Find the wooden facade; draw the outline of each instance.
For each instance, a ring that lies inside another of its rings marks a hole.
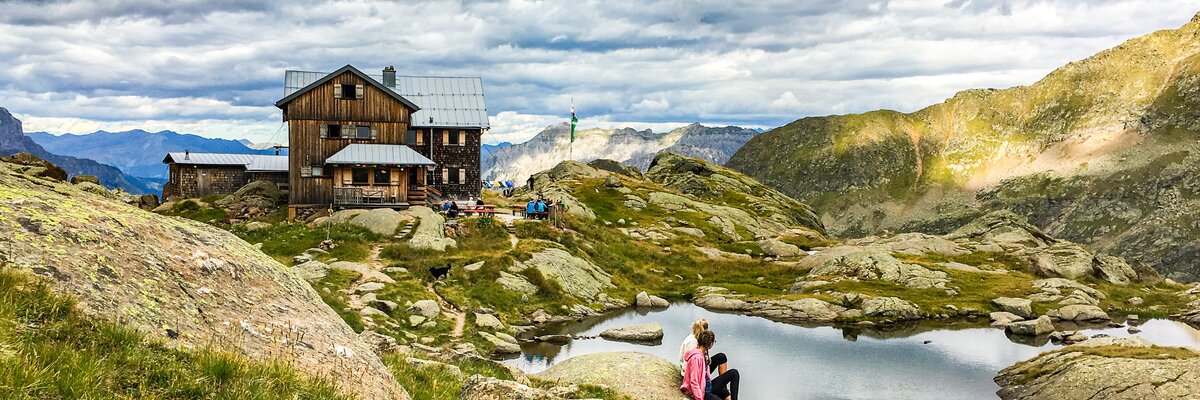
[[[410,116],[414,108],[398,99],[357,71],[344,69],[339,73],[279,105],[289,128],[289,204],[297,206],[335,205],[337,187],[365,189],[369,192],[383,191],[390,204],[407,203],[409,187],[407,179],[397,178],[386,183],[380,182],[355,183],[351,178],[351,169],[386,170],[394,177],[408,176],[407,167],[368,165],[350,167],[325,165],[325,161],[351,143],[392,144],[404,144],[407,136]],[[354,86],[355,96],[344,96],[346,86]],[[370,130],[367,135],[359,135],[360,126]],[[335,136],[334,129],[342,130]]]

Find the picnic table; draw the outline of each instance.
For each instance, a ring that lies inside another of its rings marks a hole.
[[[490,216],[494,215],[497,211],[495,205],[470,205],[460,208],[463,213],[471,214],[471,213],[483,216],[483,215]]]

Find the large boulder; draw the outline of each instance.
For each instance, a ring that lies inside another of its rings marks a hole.
[[[800,262],[799,267],[809,269],[808,277],[821,277],[844,278],[862,280],[879,280],[893,282],[915,289],[942,288],[951,281],[946,273],[929,269],[919,265],[903,263],[885,251],[874,247],[840,246],[805,258]]]
[[[657,323],[646,323],[613,328],[607,329],[599,334],[603,338],[612,340],[631,341],[652,341],[661,340],[664,335],[663,329],[661,325]]]
[[[962,239],[970,239],[981,242],[990,242],[998,244],[1006,248],[1039,247],[1057,242],[1057,240],[1030,223],[1024,218],[1008,210],[992,211],[949,233],[946,238],[951,240]]]
[[[1024,319],[1030,318],[1033,316],[1032,307],[1032,300],[1021,298],[1015,298],[1001,297],[992,300],[992,303],[1002,310],[1016,315]]]
[[[92,175],[75,175],[70,178],[70,183],[75,184],[86,182],[92,183],[97,185],[101,184],[99,180],[96,176]]]
[[[439,251],[444,251],[448,247],[456,247],[455,239],[447,238],[445,234],[445,218],[427,207],[413,207],[406,210],[402,213],[418,221],[408,245],[417,249],[427,249]]]
[[[1200,355],[1189,349],[1155,347],[1142,338],[1095,338],[1058,350],[1045,353],[1007,368],[997,374],[995,381],[1000,387],[996,394],[1003,400],[1072,400],[1117,399],[1139,400],[1146,399],[1195,399],[1200,387]]]
[[[285,348],[291,367],[335,381],[344,390],[361,398],[383,399],[408,398],[371,347],[325,304],[311,286],[293,271],[227,231],[188,219],[160,216],[114,200],[84,192],[67,183],[50,183],[18,177],[11,164],[0,163],[0,259],[9,267],[26,270],[45,277],[57,292],[76,297],[83,312],[144,332],[149,339],[177,349],[211,348],[245,355],[252,359],[273,359]],[[302,344],[281,341],[293,337],[303,337]]]
[[[1097,306],[1091,305],[1085,305],[1079,304],[1077,305],[1070,305],[1064,306],[1058,309],[1048,311],[1046,315],[1056,320],[1075,321],[1106,321],[1110,319],[1107,313],[1102,309]]]
[[[660,297],[651,295],[644,291],[637,293],[635,300],[635,305],[638,307],[661,308],[666,308],[671,304],[666,300]]]
[[[583,300],[593,300],[605,289],[615,287],[612,282],[611,275],[589,261],[579,258],[564,250],[556,248],[547,248],[532,255],[531,259],[516,263],[516,269],[535,268],[543,277],[557,282],[567,294]]]
[[[649,354],[632,352],[610,352],[589,354],[569,358],[534,376],[546,380],[575,384],[585,384],[607,386],[635,400],[686,400],[679,390],[681,373],[678,366],[674,363]]]
[[[536,294],[539,289],[523,277],[509,273],[505,271],[500,271],[500,276],[497,281],[504,289],[526,295],[531,295]]]
[[[1069,279],[1078,279],[1093,274],[1093,255],[1079,245],[1066,242],[1058,242],[1036,252],[1034,256],[1033,271],[1038,275],[1050,277],[1059,277]]]
[[[398,227],[410,219],[404,216],[400,213],[390,208],[381,208],[377,209],[373,209],[354,218],[351,222],[354,225],[362,227],[376,234],[388,236],[395,234]]]
[[[275,183],[267,180],[258,180],[245,185],[233,193],[215,202],[217,206],[222,208],[234,215],[253,217],[269,213],[270,211],[286,202],[286,194],[280,190]]]
[[[408,309],[408,312],[413,315],[418,315],[428,319],[432,319],[440,315],[441,311],[440,307],[436,301],[432,300],[419,300],[411,305]]]

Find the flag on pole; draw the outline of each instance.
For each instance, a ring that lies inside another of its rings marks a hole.
[[[573,143],[575,139],[575,130],[578,120],[576,116],[576,112],[574,107],[572,103],[570,110],[571,112],[571,123],[570,138],[570,142]]]

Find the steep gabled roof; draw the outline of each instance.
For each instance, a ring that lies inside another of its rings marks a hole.
[[[415,103],[421,108],[412,114],[411,127],[490,128],[481,77],[406,76],[396,75],[396,87],[390,89],[401,96]],[[307,87],[312,83],[328,75],[321,72],[299,71],[290,70],[285,72],[285,95],[291,95]],[[382,75],[371,75],[376,81],[382,81]]]
[[[327,75],[295,91],[288,94],[283,98],[276,102],[275,105],[280,108],[297,97],[311,90],[348,71],[354,74],[368,83],[414,110],[421,110],[419,106],[405,98],[398,93],[389,89],[376,80],[362,72],[349,64]]]

